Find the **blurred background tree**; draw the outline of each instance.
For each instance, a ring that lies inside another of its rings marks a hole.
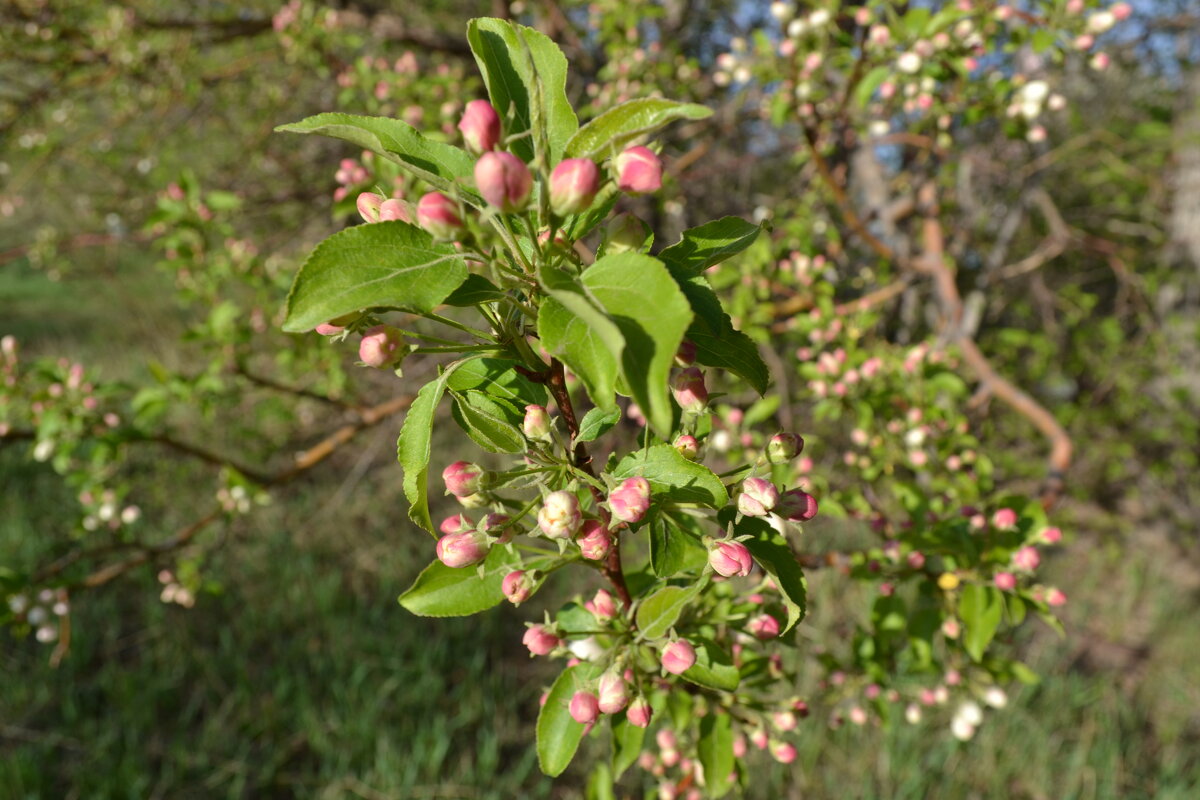
[[[9,0],[0,10],[0,332],[18,342],[21,381],[0,409],[0,574],[15,635],[4,642],[0,794],[16,797],[86,796],[571,797],[582,791],[539,775],[528,742],[541,676],[517,643],[518,619],[507,612],[432,627],[392,603],[429,555],[406,523],[392,447],[407,398],[321,341],[279,333],[279,309],[298,260],[318,238],[345,224],[356,192],[397,177],[345,145],[273,135],[273,126],[330,108],[398,117],[451,136],[464,102],[482,93],[463,35],[466,18],[486,14],[515,18],[551,34],[572,61],[575,104],[591,113],[654,91],[714,108],[713,119],[676,127],[663,142],[670,178],[664,195],[635,207],[665,243],[694,221],[751,209],[774,224],[772,239],[715,274],[778,373],[789,376],[766,414],[809,436],[822,478],[847,511],[876,466],[912,456],[882,448],[848,459],[864,421],[816,401],[809,361],[795,352],[821,325],[810,312],[865,300],[851,353],[903,355],[912,344],[972,338],[994,371],[1060,424],[1074,446],[1055,518],[1069,541],[1045,568],[1068,593],[1065,643],[1047,628],[1023,629],[1013,651],[1043,675],[966,745],[903,726],[813,732],[793,769],[764,770],[757,796],[833,796],[854,785],[876,796],[1193,796],[1200,780],[1194,625],[1200,577],[1195,544],[1200,381],[1200,124],[1196,10],[1186,0],[1132,3],[1133,17],[1100,39],[1110,63],[1098,70],[1091,51],[1058,60],[1013,23],[1002,79],[1047,80],[1065,109],[1031,119],[1000,112],[939,127],[938,108],[983,107],[1002,92],[961,81],[978,99],[941,95],[874,139],[822,109],[822,94],[869,80],[904,82],[899,72],[855,74],[856,9],[939,10],[955,3],[844,3],[820,41],[787,26],[828,3],[669,2],[327,3]],[[944,415],[965,423],[1008,492],[1038,494],[1055,439],[968,368]],[[948,311],[934,277],[900,268],[922,251],[926,183],[938,186],[939,215],[961,302],[952,335],[937,323]],[[833,568],[810,574],[811,630],[846,639],[856,628],[856,581]],[[856,541],[856,526],[834,520],[816,531],[814,550]],[[852,113],[865,120],[880,96],[868,93]],[[886,409],[888,396],[848,407]]]

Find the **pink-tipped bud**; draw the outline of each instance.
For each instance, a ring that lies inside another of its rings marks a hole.
[[[494,151],[485,153],[479,158],[474,169],[474,175],[477,187],[484,198],[490,205],[505,213],[512,213],[522,210],[528,201],[532,188],[532,177],[526,164],[511,153]]]
[[[458,214],[457,204],[449,197],[439,192],[431,192],[421,197],[418,203],[417,212],[418,225],[438,240],[454,240],[464,231],[464,225]]]
[[[783,432],[773,435],[767,445],[766,452],[769,463],[785,463],[800,454],[803,449],[804,443],[803,438],[794,433]]]
[[[599,561],[605,558],[611,550],[612,544],[612,536],[598,520],[585,520],[582,525],[580,533],[576,540],[585,559]]]
[[[1050,588],[1046,594],[1046,601],[1049,606],[1054,607],[1060,607],[1066,604],[1067,600],[1066,594],[1056,588]]]
[[[385,198],[375,193],[367,192],[359,193],[356,203],[358,212],[365,222],[370,223],[374,223],[380,221],[380,208]]]
[[[1001,529],[1009,529],[1016,526],[1018,519],[1018,515],[1016,511],[1010,508],[1001,508],[993,514],[992,521],[994,526]]]
[[[750,552],[746,546],[740,542],[734,541],[721,541],[715,543],[709,551],[708,556],[708,563],[716,573],[725,577],[743,577],[749,574],[753,566],[753,560]]]
[[[572,537],[579,531],[583,521],[579,500],[575,494],[564,490],[551,492],[545,499],[537,517],[540,529],[548,537],[554,539],[563,539]]]
[[[732,745],[732,750],[736,759],[744,758],[747,752],[747,743],[746,739],[743,735],[739,734],[734,739]]]
[[[1037,569],[1040,563],[1040,555],[1034,546],[1026,546],[1017,550],[1013,555],[1012,560],[1017,569],[1028,572],[1031,572]]]
[[[708,395],[704,380],[704,376],[700,369],[695,367],[689,367],[677,374],[672,383],[672,391],[676,401],[685,412],[696,413],[702,412],[707,405]]]
[[[598,707],[601,712],[607,714],[615,714],[626,708],[630,701],[630,687],[623,676],[621,670],[611,669],[601,676],[598,683]]]
[[[468,497],[477,493],[482,487],[485,475],[485,470],[477,465],[464,461],[459,461],[451,464],[443,470],[442,477],[448,492],[460,498]]]
[[[739,496],[737,502],[738,511],[747,516],[759,517],[767,515],[775,506],[779,499],[779,492],[772,482],[764,478],[751,477],[745,480],[742,485],[742,492]]]
[[[690,367],[695,363],[697,354],[697,347],[694,341],[684,339],[680,344],[675,356],[674,362],[677,366],[684,367]]]
[[[473,530],[475,526],[474,522],[467,516],[460,514],[456,514],[444,519],[439,526],[439,530],[444,534],[462,533],[463,532]]]
[[[785,492],[781,495],[774,510],[779,516],[794,522],[805,522],[815,517],[818,512],[818,504],[816,498],[800,489],[793,489]]]
[[[636,523],[642,520],[650,506],[651,494],[651,486],[645,478],[640,476],[635,476],[624,480],[609,496],[608,500],[612,515],[615,519],[628,523]]]
[[[519,605],[529,599],[533,592],[535,582],[529,573],[521,570],[517,570],[507,574],[502,581],[502,591],[508,601],[515,605]]]
[[[379,221],[395,221],[412,222],[407,208],[401,200],[393,198],[382,201],[379,211]]]
[[[528,648],[532,655],[539,656],[547,655],[562,644],[562,640],[557,636],[545,625],[532,625],[525,632],[522,642]]]
[[[914,551],[907,554],[906,561],[910,568],[919,570],[923,568],[925,564],[925,556],[919,551]]]
[[[332,336],[341,333],[345,328],[331,323],[322,323],[316,326],[315,331],[319,334],[325,336]]]
[[[762,614],[750,620],[747,627],[748,632],[756,638],[760,640],[768,640],[773,639],[779,636],[781,628],[779,621],[774,617],[768,614]]]
[[[485,515],[478,525],[478,530],[501,543],[506,543],[511,540],[514,532],[511,523],[511,517],[506,514],[493,512]]]
[[[781,742],[771,746],[770,751],[773,758],[780,763],[785,764],[791,764],[797,757],[798,753],[796,749],[792,744],[785,742]]]
[[[489,543],[486,537],[478,532],[469,531],[444,535],[438,540],[436,548],[438,558],[446,567],[459,568],[474,565],[484,560],[488,556]]]
[[[501,138],[501,119],[493,106],[486,100],[477,99],[467,103],[464,113],[457,127],[461,132],[468,150],[477,155],[493,150]]]
[[[674,440],[673,446],[681,456],[690,461],[694,460],[698,457],[699,451],[699,442],[694,436],[688,435],[681,435]]]
[[[558,216],[580,213],[590,207],[599,188],[600,182],[599,169],[591,159],[575,158],[562,161],[554,169],[550,178],[549,196],[550,208]]]
[[[569,711],[572,718],[582,724],[589,724],[595,722],[600,713],[598,698],[593,694],[584,690],[575,692],[569,703]]]
[[[1062,533],[1060,529],[1056,527],[1045,528],[1041,535],[1042,540],[1048,544],[1055,544],[1061,541],[1062,537]]]
[[[592,613],[600,621],[611,619],[615,617],[617,613],[615,602],[610,593],[603,589],[599,589],[592,600],[584,603],[585,609]]]
[[[1109,11],[1117,21],[1123,21],[1129,18],[1132,14],[1132,6],[1127,2],[1117,2],[1109,8]]]
[[[623,212],[612,219],[606,227],[604,243],[604,254],[615,254],[627,252],[641,252],[650,236],[650,231],[647,225],[632,213]]]
[[[662,186],[663,165],[657,155],[644,146],[635,146],[624,151],[616,157],[614,164],[617,174],[618,187],[621,191],[635,195],[657,192]]]
[[[994,583],[997,588],[1003,591],[1011,591],[1016,588],[1017,582],[1015,575],[1009,572],[999,572],[994,575]]]
[[[639,696],[630,704],[626,710],[626,717],[630,724],[640,728],[645,728],[649,726],[652,716],[652,710],[650,705],[644,697]]]
[[[545,406],[531,404],[525,406],[525,414],[523,422],[523,431],[526,437],[535,441],[551,441],[551,421]]]
[[[402,349],[404,340],[399,330],[393,327],[385,325],[379,325],[371,328],[365,332],[359,346],[359,358],[365,365],[376,368],[384,368],[393,366],[400,361],[405,353]]]
[[[661,660],[663,669],[669,673],[678,675],[684,673],[696,663],[696,653],[694,648],[687,640],[677,640],[667,645],[662,651]]]

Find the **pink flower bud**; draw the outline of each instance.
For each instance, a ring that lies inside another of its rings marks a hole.
[[[341,333],[344,329],[344,327],[331,324],[332,323],[322,323],[316,326],[315,331],[319,334],[325,336],[332,336]]]
[[[762,640],[768,640],[778,637],[781,629],[779,621],[773,616],[766,614],[762,614],[749,621],[747,628],[748,632],[756,638]]]
[[[615,603],[610,593],[600,588],[595,595],[592,600],[584,603],[585,609],[592,613],[598,620],[602,621],[614,618],[617,613]]]
[[[474,522],[466,516],[461,514],[455,514],[443,520],[439,526],[439,530],[444,534],[460,533],[474,529]]]
[[[606,227],[604,250],[605,254],[615,254],[627,252],[639,252],[645,246],[650,234],[649,229],[644,222],[630,212],[624,212],[613,218]]]
[[[690,461],[697,459],[699,451],[699,444],[696,438],[690,435],[681,435],[674,440],[673,447],[686,459]]]
[[[778,490],[768,478],[747,478],[742,485],[742,493],[738,496],[737,505],[738,511],[744,515],[757,517],[766,516],[775,506],[779,498]]]
[[[369,192],[364,192],[359,194],[356,203],[358,212],[366,223],[372,223],[380,221],[380,207],[384,200],[383,196]]]
[[[804,444],[803,438],[794,433],[783,432],[775,434],[769,441],[766,450],[767,458],[770,463],[784,463],[798,455],[802,451]]]
[[[626,717],[630,724],[640,728],[646,728],[650,723],[652,715],[652,710],[650,705],[644,697],[639,696],[630,704],[626,710]]]
[[[580,158],[562,160],[554,169],[550,177],[549,200],[551,209],[558,217],[581,212],[590,207],[599,188],[599,169],[592,160]]]
[[[663,650],[661,657],[662,667],[669,673],[678,675],[684,673],[694,665],[696,660],[695,648],[687,640],[677,640],[667,645]]]
[[[1001,508],[993,514],[992,521],[994,526],[1001,529],[1009,529],[1015,527],[1018,520],[1018,516],[1016,511],[1010,508]]]
[[[793,489],[785,492],[781,495],[774,509],[775,513],[786,519],[797,522],[805,522],[815,517],[818,512],[818,504],[816,498],[800,489]]]
[[[753,561],[750,552],[746,546],[740,542],[734,541],[721,541],[715,543],[709,551],[708,562],[716,573],[725,577],[748,576],[753,566]]]
[[[1056,527],[1050,527],[1041,532],[1041,537],[1043,541],[1049,544],[1054,544],[1060,542],[1062,538],[1062,533],[1060,529]]]
[[[423,195],[418,203],[417,212],[418,225],[438,240],[452,240],[457,238],[465,228],[458,214],[457,204],[444,194],[436,191]]]
[[[529,599],[533,592],[535,583],[532,577],[526,571],[518,570],[507,574],[502,581],[502,591],[508,601],[515,605],[519,605]]]
[[[642,520],[650,506],[651,492],[651,486],[645,478],[640,476],[635,476],[624,480],[617,488],[610,493],[608,500],[612,515],[615,519],[628,523],[636,523]]]
[[[680,344],[675,356],[675,365],[682,367],[688,367],[694,364],[696,360],[697,347],[694,341],[684,339]]]
[[[734,756],[739,759],[745,757],[747,750],[747,742],[744,736],[739,734],[733,739],[732,748]]]
[[[562,644],[562,640],[557,636],[545,625],[531,625],[525,633],[522,642],[528,648],[532,655],[539,656],[547,655]]]
[[[1127,2],[1118,2],[1110,7],[1109,11],[1117,21],[1122,21],[1128,19],[1132,13],[1132,6]]]
[[[619,670],[611,669],[602,675],[598,683],[599,702],[598,707],[601,712],[607,714],[614,714],[620,712],[630,703],[630,687]]]
[[[439,560],[448,567],[457,568],[469,566],[483,561],[488,555],[489,544],[485,536],[477,532],[470,531],[444,535],[437,542],[436,549]]]
[[[489,204],[505,213],[511,213],[522,210],[526,205],[532,189],[532,177],[526,164],[511,153],[494,151],[485,153],[479,158],[474,169],[474,176],[478,190]]]
[[[1049,606],[1054,607],[1060,607],[1066,604],[1067,600],[1065,593],[1055,587],[1048,590],[1046,597],[1046,601]]]
[[[382,201],[379,211],[379,221],[395,221],[412,222],[409,213],[403,202],[398,199],[393,198]]]
[[[695,367],[690,367],[683,370],[675,376],[672,385],[672,391],[676,401],[685,412],[698,413],[702,412],[707,403],[708,395],[704,380],[704,376],[700,369]]]
[[[525,406],[525,414],[523,422],[523,432],[528,439],[538,441],[551,441],[551,422],[546,407],[539,405],[530,404]]]
[[[495,538],[501,543],[506,543],[511,540],[513,532],[510,526],[511,519],[509,515],[501,513],[487,513],[479,523],[478,529],[489,536]]]
[[[365,365],[376,368],[384,368],[396,365],[403,357],[404,353],[401,349],[404,344],[404,340],[399,330],[393,327],[385,325],[379,325],[371,328],[365,332],[359,346],[359,358]]]
[[[618,187],[621,191],[635,195],[657,192],[662,187],[663,166],[657,155],[644,146],[635,146],[624,151],[616,157],[614,164],[617,174]]]
[[[1019,570],[1031,572],[1037,569],[1040,563],[1040,555],[1034,546],[1026,546],[1017,550],[1012,557],[1013,563]]]
[[[538,514],[539,527],[546,536],[553,539],[571,538],[579,531],[583,521],[579,501],[575,493],[561,490],[548,494]]]
[[[907,563],[910,568],[919,570],[922,569],[925,563],[925,556],[919,551],[913,551],[908,554],[906,558]]]
[[[603,560],[608,554],[612,546],[612,537],[608,530],[597,520],[585,520],[582,526],[580,534],[576,540],[585,559],[596,561]]]
[[[790,764],[796,759],[798,754],[796,748],[790,743],[783,742],[772,745],[770,751],[773,758],[777,761],[783,764]]]
[[[1016,588],[1017,582],[1015,575],[1009,572],[999,572],[994,575],[994,583],[997,588],[1003,591],[1011,591]]]
[[[467,103],[464,113],[457,127],[461,131],[468,150],[477,155],[493,150],[501,137],[501,119],[492,105],[486,100],[477,99]]]
[[[589,724],[595,722],[600,713],[598,698],[593,694],[581,689],[574,694],[569,704],[569,712],[574,720],[582,724]]]
[[[447,492],[461,498],[475,494],[482,488],[485,471],[477,465],[464,461],[459,461],[451,464],[443,470],[442,477],[447,489]]]

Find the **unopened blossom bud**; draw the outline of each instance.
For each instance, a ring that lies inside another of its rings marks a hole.
[[[511,540],[513,533],[511,526],[511,517],[506,514],[493,512],[485,515],[478,525],[478,530],[494,538],[498,538],[500,543],[506,543]]]
[[[407,209],[401,200],[394,198],[390,198],[382,202],[379,209],[379,221],[395,221],[412,222]]]
[[[630,687],[624,678],[621,671],[617,669],[611,669],[602,675],[598,682],[599,710],[606,714],[614,714],[620,712],[630,703]]]
[[[1011,591],[1016,588],[1017,582],[1015,575],[1009,572],[997,572],[994,577],[994,583],[997,588],[1003,591]]]
[[[921,720],[923,715],[920,706],[914,703],[910,703],[906,708],[905,713],[905,718],[908,723],[913,725],[918,724]]]
[[[778,490],[769,479],[752,477],[745,480],[742,485],[742,492],[739,496],[737,502],[738,511],[747,516],[759,517],[767,515],[775,506],[779,498]]]
[[[532,625],[525,632],[522,642],[528,648],[532,655],[539,656],[547,655],[562,644],[562,640],[545,625]]]
[[[642,520],[650,506],[651,494],[651,486],[645,478],[640,476],[635,476],[624,480],[617,488],[610,493],[608,500],[612,515],[615,519],[632,524]]]
[[[793,489],[782,493],[773,511],[779,516],[794,522],[805,522],[815,517],[818,512],[818,504],[816,498],[800,489]]]
[[[676,401],[685,412],[698,413],[702,412],[707,403],[708,395],[704,380],[704,376],[700,369],[695,367],[689,367],[677,374],[672,383],[672,391]]]
[[[658,191],[662,185],[663,165],[657,155],[644,146],[635,146],[624,151],[616,157],[614,163],[617,174],[617,183],[620,190],[634,196]]]
[[[501,138],[501,119],[493,106],[487,100],[477,99],[467,103],[462,117],[457,127],[462,134],[468,150],[477,155],[493,150]]]
[[[639,696],[630,704],[626,710],[626,717],[630,724],[640,728],[645,728],[649,726],[652,715],[652,710],[650,705],[644,697]]]
[[[473,521],[465,515],[460,514],[456,514],[444,519],[439,526],[439,530],[444,534],[462,533],[466,531],[473,530],[475,526]]]
[[[1007,695],[1001,687],[993,686],[984,691],[983,698],[984,702],[990,707],[998,709],[1002,709],[1007,706],[1008,699]]]
[[[532,177],[526,164],[518,157],[510,153],[493,151],[485,153],[479,158],[474,169],[474,175],[477,187],[484,199],[492,206],[505,213],[512,213],[522,210],[528,201],[532,188]]]
[[[1024,571],[1031,572],[1037,569],[1040,563],[1040,555],[1034,546],[1026,546],[1017,550],[1012,557],[1013,564],[1020,570]]]
[[[904,52],[897,60],[896,65],[900,71],[911,74],[915,73],[920,70],[922,63],[921,56],[915,52]]]
[[[439,560],[448,567],[459,568],[476,564],[484,560],[488,556],[489,543],[484,535],[473,531],[443,535],[437,542],[436,549]]]
[[[477,465],[466,461],[458,461],[449,465],[443,470],[442,478],[446,486],[447,492],[461,498],[475,494],[482,488],[485,471]]]
[[[679,454],[689,461],[697,459],[699,451],[699,444],[696,438],[690,435],[681,435],[674,440],[673,446]]]
[[[1018,520],[1018,516],[1016,511],[1010,508],[1001,508],[993,514],[992,521],[994,526],[1001,529],[1009,529],[1015,527]]]
[[[749,574],[753,566],[753,561],[749,550],[743,543],[735,541],[720,541],[715,543],[709,551],[708,562],[716,573],[725,577],[743,577]]]
[[[545,406],[531,404],[525,406],[525,414],[523,422],[523,432],[527,438],[537,441],[551,441],[551,421]]]
[[[695,342],[685,339],[680,344],[675,356],[675,365],[682,367],[688,367],[693,365],[696,361],[697,349]]]
[[[380,221],[380,207],[385,198],[378,194],[369,192],[364,192],[359,194],[356,204],[358,212],[365,222],[372,223]]]
[[[779,621],[774,617],[768,614],[762,614],[750,620],[747,627],[747,631],[756,638],[760,640],[769,640],[778,637],[781,629]]]
[[[803,438],[794,433],[782,432],[772,436],[767,445],[766,452],[768,460],[772,463],[784,463],[795,457],[802,451],[804,444]]]
[[[687,640],[677,640],[667,645],[663,650],[661,658],[662,667],[669,673],[678,675],[684,673],[696,663],[696,653],[694,648]]]
[[[770,751],[773,758],[780,763],[785,764],[791,764],[797,757],[798,753],[796,749],[792,744],[785,742],[781,742],[771,746]]]
[[[1132,14],[1133,10],[1129,2],[1119,2],[1112,5],[1109,9],[1109,11],[1117,21],[1122,21],[1128,19]]]
[[[576,158],[564,160],[557,165],[551,174],[549,188],[550,209],[558,216],[580,213],[590,207],[600,186],[599,168],[591,159]]]
[[[575,693],[569,702],[569,711],[572,718],[577,722],[584,724],[594,723],[600,712],[598,700],[595,694],[581,689]]]
[[[1046,603],[1052,607],[1060,607],[1066,604],[1067,598],[1064,592],[1056,588],[1050,588],[1046,594]]]
[[[538,523],[541,530],[547,537],[554,539],[563,539],[573,537],[579,530],[583,521],[579,501],[575,493],[563,490],[548,494],[538,514]]]
[[[458,206],[452,199],[440,192],[430,192],[420,198],[417,209],[417,217],[418,225],[438,240],[452,240],[458,238],[464,229],[463,223],[458,214]]]
[[[592,613],[597,619],[602,621],[614,618],[617,613],[615,602],[611,594],[603,589],[599,589],[596,593],[593,599],[584,603],[585,609]]]
[[[646,224],[632,213],[624,212],[613,218],[606,227],[604,250],[605,254],[613,254],[641,251],[650,235],[650,231]]]
[[[1062,533],[1060,529],[1056,527],[1051,527],[1041,531],[1041,539],[1048,544],[1054,544],[1060,542],[1062,538]]]
[[[359,357],[364,364],[371,367],[382,368],[392,366],[403,358],[404,352],[402,348],[404,344],[404,340],[399,330],[393,327],[385,325],[379,325],[371,328],[365,332],[359,346]]]
[[[599,561],[607,556],[612,546],[612,537],[609,531],[597,520],[585,520],[582,525],[580,533],[576,540],[585,559]]]
[[[910,568],[919,570],[923,568],[925,563],[925,556],[919,551],[914,551],[907,554],[906,561]]]
[[[344,327],[335,325],[331,323],[320,323],[314,330],[319,334],[325,336],[332,336],[341,333],[344,329]]]
[[[529,599],[533,592],[535,582],[530,574],[520,569],[507,574],[502,581],[502,591],[508,601],[515,605],[519,605]]]

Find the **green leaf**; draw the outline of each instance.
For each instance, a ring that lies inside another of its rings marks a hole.
[[[700,686],[723,691],[735,691],[740,683],[739,669],[733,664],[731,657],[716,643],[706,639],[692,638],[691,642],[695,647],[697,658],[695,664],[682,674],[683,678]]]
[[[504,134],[509,137],[532,130],[535,114],[544,120],[550,151],[547,156],[551,167],[561,158],[567,142],[578,130],[578,120],[566,94],[567,60],[555,43],[539,31],[504,20],[492,18],[472,19],[468,25],[468,40],[488,90],[492,103],[504,121]],[[534,137],[527,136],[511,142],[511,152],[528,162],[534,159]],[[534,109],[531,104],[538,93],[535,81],[539,82],[544,109]]]
[[[542,286],[551,297],[543,301],[538,314],[538,330],[547,351],[561,359],[582,380],[592,402],[602,410],[615,409],[615,389],[619,355],[624,348],[624,339],[616,325],[599,307],[598,303],[578,284],[556,270],[543,269]]]
[[[696,275],[746,249],[756,240],[762,228],[737,217],[729,216],[684,231],[681,240],[660,252],[657,258],[679,267],[687,276]]]
[[[304,134],[319,134],[348,141],[384,157],[441,191],[465,196],[476,206],[481,202],[474,193],[464,189],[464,181],[469,184],[473,176],[475,159],[462,149],[449,144],[428,139],[412,126],[395,119],[335,113],[321,113],[298,122],[275,127],[276,132],[290,132]]]
[[[506,293],[486,278],[473,273],[468,275],[464,282],[441,302],[445,304],[456,307],[466,307],[475,306],[485,302],[492,302],[499,301],[506,297]]]
[[[659,129],[673,121],[682,119],[697,120],[711,116],[711,110],[701,105],[684,103],[658,98],[640,98],[623,103],[598,116],[579,129],[566,145],[566,156],[591,158],[597,160],[616,154],[641,136]]]
[[[859,83],[854,92],[855,102],[859,108],[865,108],[876,91],[892,72],[892,68],[888,66],[881,66],[873,69],[866,74]]]
[[[288,298],[284,331],[305,332],[333,318],[371,307],[397,308],[422,313],[431,311],[465,280],[468,273],[462,256],[449,245],[433,243],[428,233],[398,220],[354,226],[327,238],[316,247],[297,274]]]
[[[585,794],[585,800],[615,800],[614,787],[614,780],[611,768],[608,763],[601,761],[594,765],[588,779]]]
[[[545,405],[549,397],[545,386],[531,381],[516,371],[516,362],[503,359],[486,357],[472,360],[455,371],[448,384],[451,391],[464,392],[474,389],[485,393],[493,398],[507,401],[520,410],[516,417],[510,417],[509,421],[519,425],[523,419],[523,410],[526,405]]]
[[[651,519],[649,527],[650,565],[654,574],[660,577],[670,577],[684,571],[695,571],[703,568],[707,561],[707,551],[695,538],[682,530],[667,515],[659,513]]]
[[[696,360],[700,364],[730,371],[747,381],[760,395],[765,394],[769,384],[770,372],[759,353],[758,347],[750,337],[734,328],[731,319],[722,306],[715,292],[702,275],[687,277],[680,268],[667,263],[696,316],[685,337],[696,345]]]
[[[641,728],[630,723],[624,714],[612,718],[612,740],[613,744],[612,767],[614,779],[618,779],[626,770],[636,762],[640,754],[646,732],[646,728]]]
[[[571,762],[584,734],[585,726],[571,718],[569,711],[569,701],[576,692],[587,688],[599,676],[600,667],[586,662],[569,668],[559,675],[538,715],[536,734],[539,765],[543,773],[552,777],[560,775]]]
[[[996,589],[976,584],[969,584],[962,588],[959,603],[959,612],[964,624],[963,645],[974,661],[982,660],[984,652],[996,633],[1002,617],[1004,605],[1003,593]]]
[[[643,450],[632,453],[621,460],[612,474],[614,478],[622,479],[639,475],[650,481],[653,494],[662,495],[673,501],[683,503],[695,503],[715,508],[724,507],[728,502],[728,493],[720,478],[704,465],[686,460],[671,444],[660,443]]]
[[[636,620],[638,628],[646,639],[652,640],[662,638],[677,621],[687,604],[696,597],[707,581],[703,579],[690,583],[687,587],[664,586],[644,600],[637,610]]]
[[[788,614],[788,618],[781,634],[787,632],[806,615],[806,582],[800,565],[786,540],[772,531],[770,538],[755,538],[743,542],[755,558],[774,579],[781,591]],[[765,529],[772,530],[764,524]]]
[[[436,560],[423,570],[410,588],[400,595],[399,603],[413,614],[426,617],[447,617],[472,615],[496,606],[505,599],[502,589],[503,577],[522,566],[520,555],[509,553],[505,546],[494,546],[483,564],[482,578],[477,567],[450,568]]]
[[[519,453],[525,451],[525,439],[521,431],[508,420],[516,413],[510,404],[494,400],[476,389],[467,392],[454,394],[453,416],[470,438],[486,450],[496,453]]]
[[[613,428],[619,421],[621,417],[620,407],[607,411],[597,408],[590,409],[579,423],[579,433],[575,438],[575,442],[590,442],[603,435]]]
[[[435,412],[452,374],[468,361],[462,360],[449,365],[441,376],[421,387],[406,416],[397,443],[398,459],[403,471],[403,488],[410,505],[408,518],[433,534],[434,529],[429,512],[427,490],[429,464],[431,455],[432,430]]]
[[[723,797],[732,787],[731,775],[734,771],[735,761],[733,753],[733,736],[730,715],[716,712],[707,715],[700,720],[700,738],[698,744],[698,755],[704,771],[709,796],[715,798]]]

